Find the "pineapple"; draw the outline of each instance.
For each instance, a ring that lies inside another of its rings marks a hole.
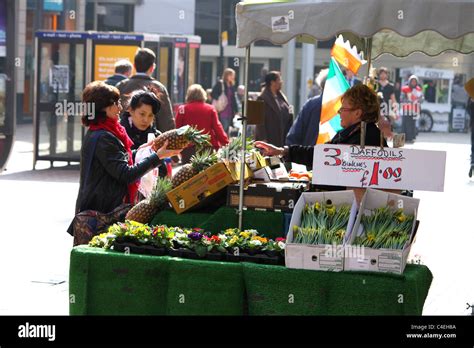
[[[191,163],[183,165],[179,171],[173,176],[172,180],[172,184],[173,188],[178,186],[187,181],[202,171],[213,165],[217,162],[218,158],[215,152],[208,149],[191,157]]]
[[[141,201],[137,204],[128,212],[126,216],[126,220],[134,221],[145,224],[150,222],[159,210],[162,204],[166,202],[166,193],[171,190],[172,186],[171,181],[167,178],[158,178],[149,198]]]
[[[177,129],[170,130],[165,132],[156,138],[152,147],[154,151],[156,151],[163,146],[168,139],[168,144],[167,149],[172,150],[178,150],[186,148],[190,143],[194,144],[198,147],[202,147],[207,145],[210,146],[210,136],[207,134],[202,134],[202,132],[193,127],[187,125]]]
[[[238,161],[241,155],[242,147],[242,142],[240,137],[236,137],[231,140],[227,145],[219,149],[218,154],[219,160],[223,161],[234,162]],[[253,138],[247,138],[246,145],[246,149],[247,153],[255,151],[254,142]]]

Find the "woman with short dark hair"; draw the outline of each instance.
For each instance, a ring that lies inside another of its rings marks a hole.
[[[162,133],[156,129],[154,120],[159,111],[161,106],[158,98],[155,93],[147,90],[139,90],[132,93],[126,105],[126,111],[121,115],[120,123],[125,129],[128,135],[134,143],[132,150],[138,149],[142,145],[148,142],[148,134],[152,133],[155,137]]]
[[[76,214],[86,210],[92,210],[104,213],[110,212],[123,203],[136,203],[138,190],[138,179],[152,169],[160,165],[162,159],[176,155],[181,151],[166,149],[167,143],[161,148],[140,163],[134,165],[134,154],[132,150],[133,142],[129,137],[123,126],[118,121],[122,107],[119,99],[120,95],[118,89],[101,81],[96,81],[87,85],[82,94],[82,103],[90,103],[95,111],[93,115],[85,115],[82,119],[84,126],[89,128],[84,138],[81,151],[80,184],[76,205]],[[72,223],[67,231],[73,235]]]

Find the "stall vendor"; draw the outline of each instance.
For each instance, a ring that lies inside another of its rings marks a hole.
[[[339,110],[343,130],[337,133],[329,143],[334,144],[348,144],[359,145],[361,134],[361,122],[366,121],[366,132],[365,145],[370,146],[380,146],[380,130],[376,124],[379,119],[380,113],[380,107],[377,95],[373,90],[363,84],[358,84],[346,91],[342,98],[342,106]],[[283,156],[286,161],[305,165],[309,167],[313,167],[313,162],[314,146],[308,146],[294,145],[282,147],[278,147],[261,141],[256,141],[255,146],[261,149],[265,156]],[[385,139],[384,146],[387,146]]]

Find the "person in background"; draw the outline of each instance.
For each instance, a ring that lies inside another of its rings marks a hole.
[[[212,89],[208,88],[210,89],[206,89],[206,103],[208,104],[212,104]]]
[[[422,89],[419,83],[418,77],[414,75],[411,75],[408,80],[408,84],[402,87],[401,92],[401,111],[403,116],[402,121],[402,131],[405,135],[406,142],[414,141],[416,137],[418,130],[416,124],[416,118],[420,115],[421,111],[421,104],[424,98]]]
[[[366,133],[365,146],[380,146],[380,131],[376,124],[379,119],[380,111],[380,107],[377,95],[372,89],[362,84],[358,84],[345,92],[342,98],[342,106],[339,111],[342,130],[336,134],[329,143],[334,144],[348,144],[359,145],[361,134],[361,122],[366,121]],[[308,167],[312,168],[313,164],[314,144],[309,146],[295,145],[286,146],[282,147],[260,141],[256,141],[255,146],[262,149],[264,156],[284,156],[287,161],[306,165]],[[388,145],[384,140],[384,146]]]
[[[220,121],[219,120],[216,109],[211,105],[205,103],[206,97],[206,93],[200,84],[194,84],[188,88],[186,96],[186,104],[179,106],[176,115],[176,124],[177,128],[187,125],[193,126],[204,133],[209,134],[211,138],[211,145],[216,150],[228,144],[229,140]],[[192,155],[195,153],[194,147],[190,147],[182,151],[182,162],[187,163]]]
[[[436,103],[436,89],[434,86],[434,82],[431,80],[427,80],[425,85],[423,86],[424,92],[424,97],[426,101],[432,103]]]
[[[146,87],[152,86],[159,91],[161,108],[155,118],[155,124],[158,130],[164,132],[175,128],[175,123],[173,115],[171,103],[168,92],[165,86],[151,76],[156,68],[156,56],[152,50],[145,48],[138,49],[134,59],[134,63],[136,74],[129,78],[118,83],[116,87],[118,88],[123,99],[128,95],[137,90],[142,90]]]
[[[211,94],[213,101],[217,101],[222,93],[224,87],[224,93],[227,99],[227,104],[223,111],[219,111],[219,119],[226,133],[229,134],[229,127],[231,126],[235,114],[238,113],[238,105],[236,97],[235,82],[235,72],[232,68],[228,68],[223,71],[222,79],[219,79],[213,88]]]
[[[322,99],[324,88],[328,73],[328,69],[323,69],[318,75],[315,82],[319,87],[320,95],[311,98],[304,104],[296,120],[290,129],[286,139],[286,145],[292,145],[315,146],[319,131],[319,126],[322,107]]]
[[[345,70],[345,75],[346,79],[349,84],[350,88],[354,86],[362,83],[362,81],[358,79],[352,71],[348,69]]]
[[[381,109],[382,111],[382,115],[389,120],[394,121],[397,117],[395,105],[397,105],[397,102],[395,94],[395,88],[393,84],[389,80],[389,76],[388,69],[384,67],[378,68],[378,87],[377,92],[381,94],[383,101],[384,105]]]
[[[280,72],[272,71],[265,77],[265,85],[258,99],[263,101],[265,103],[264,124],[256,126],[255,140],[258,140],[271,143],[277,146],[283,146],[287,135],[293,123],[293,115],[288,101],[286,97],[281,91],[283,82],[281,78]]]
[[[468,99],[468,95],[463,87],[462,83],[461,82],[461,78],[458,74],[454,79],[452,87],[452,106],[456,108],[463,108],[463,110],[466,106],[466,102]]]
[[[138,179],[154,168],[160,166],[164,158],[178,155],[180,151],[166,149],[167,143],[140,163],[134,164],[135,151],[132,150],[133,142],[129,137],[123,126],[119,122],[119,118],[122,108],[118,89],[101,81],[96,81],[87,85],[82,94],[82,102],[94,104],[95,113],[91,118],[89,114],[82,117],[83,125],[88,128],[82,144],[81,152],[80,183],[75,210],[76,214],[83,211],[92,210],[107,213],[112,211],[123,203],[136,204],[138,195]],[[67,232],[74,235],[72,222]]]
[[[105,82],[107,84],[113,86],[115,86],[120,82],[126,79],[130,78],[131,74],[132,76],[133,67],[132,63],[127,59],[122,59],[124,60],[120,60],[115,63],[114,68],[115,74],[109,77]]]
[[[396,101],[399,105],[400,102],[401,94],[401,84],[400,80],[397,80],[394,85],[394,92]]]
[[[469,177],[471,178],[473,174],[474,170],[474,78],[472,78],[465,84],[464,88],[469,97],[467,103],[467,112],[469,113],[470,117],[471,139],[471,161],[469,173]]]
[[[317,74],[316,74],[313,80],[313,81],[312,85],[308,94],[308,99],[310,99],[314,97],[319,96],[322,92],[320,85],[318,85],[317,80],[319,75]]]

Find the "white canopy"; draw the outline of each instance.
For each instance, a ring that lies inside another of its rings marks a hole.
[[[237,47],[245,47],[258,40],[266,40],[276,44],[283,44],[300,35],[308,36],[316,40],[327,40],[341,34],[362,49],[362,40],[354,40],[354,35],[360,38],[373,38],[372,47],[372,58],[384,53],[390,53],[396,56],[403,57],[417,51],[433,56],[450,49],[465,54],[474,52],[474,0],[282,0],[278,2],[251,1],[238,3],[236,7],[237,37]],[[352,38],[348,37],[347,33],[351,33]]]

